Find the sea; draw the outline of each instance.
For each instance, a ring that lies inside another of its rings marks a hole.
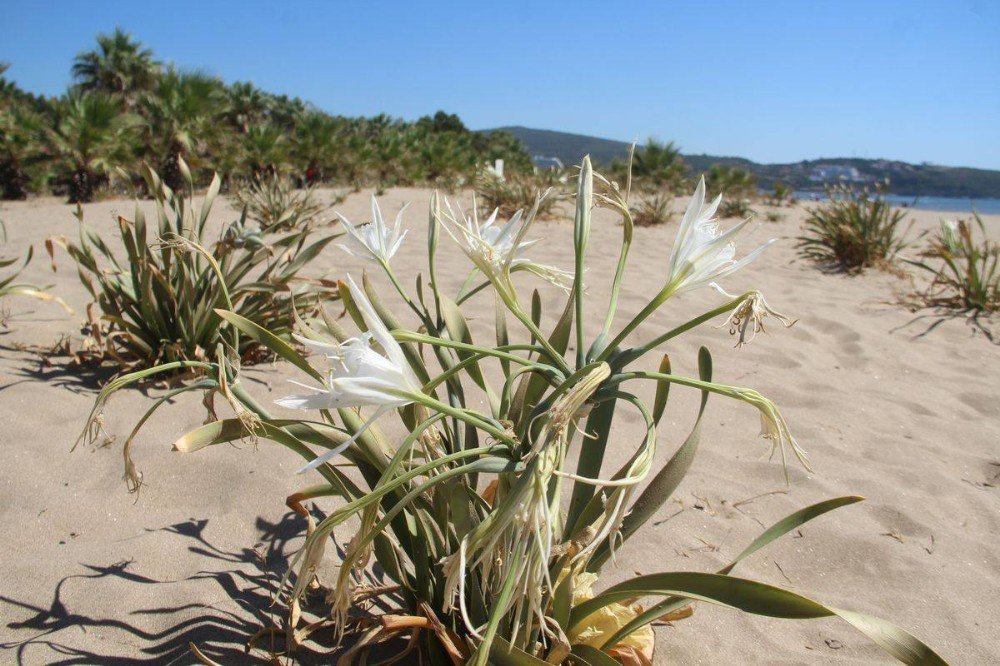
[[[914,197],[889,194],[884,196],[892,206],[908,207],[921,210],[937,211],[959,215],[968,215],[974,211],[981,214],[1000,215],[1000,199],[994,198],[975,199],[946,197]],[[795,191],[795,197],[803,201],[822,201],[826,199],[825,194],[820,192]]]

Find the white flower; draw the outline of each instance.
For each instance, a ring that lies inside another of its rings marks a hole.
[[[672,286],[672,292],[676,294],[703,286],[727,276],[750,262],[776,239],[769,241],[741,259],[735,260],[736,247],[732,240],[750,220],[745,220],[722,234],[714,217],[721,200],[721,193],[711,204],[705,205],[705,182],[702,176],[690,202],[681,225],[670,256],[668,284]]]
[[[402,349],[378,316],[362,289],[348,275],[347,280],[351,296],[361,313],[369,332],[341,343],[323,343],[296,336],[298,340],[312,351],[326,356],[331,362],[331,368],[324,386],[319,388],[292,381],[298,385],[311,390],[311,394],[286,396],[276,401],[279,405],[290,408],[313,410],[368,406],[377,406],[376,411],[349,440],[318,457],[303,468],[300,473],[317,467],[345,449],[378,418],[390,409],[412,403],[414,394],[421,393],[421,384],[409,364]],[[371,347],[372,339],[382,348],[384,355]]]
[[[571,281],[572,275],[555,267],[534,263],[523,255],[526,249],[535,244],[539,240],[525,241],[524,237],[532,220],[519,211],[507,222],[501,226],[497,222],[498,210],[494,210],[485,222],[480,223],[477,209],[474,204],[472,215],[468,216],[460,209],[456,212],[446,199],[447,215],[442,219],[447,221],[443,226],[483,274],[490,279],[507,278],[512,270],[520,269],[527,270],[558,286],[565,288]]]
[[[356,227],[344,216],[338,213],[340,219],[354,248],[340,243],[341,248],[353,256],[381,263],[388,263],[389,259],[396,253],[409,230],[401,230],[402,216],[408,205],[402,207],[396,217],[394,225],[391,231],[386,225],[374,194],[371,198],[372,219],[370,223]]]

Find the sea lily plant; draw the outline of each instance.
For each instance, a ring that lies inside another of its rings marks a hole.
[[[586,158],[579,169],[573,239],[576,263],[568,273],[532,262],[529,235],[538,206],[503,224],[432,197],[428,222],[427,275],[417,277],[414,293],[406,291],[390,266],[403,234],[386,226],[375,208],[372,226],[350,232],[353,252],[371,257],[408,309],[407,320],[388,309],[376,276],[343,280],[339,295],[358,332],[352,333],[333,316],[297,321],[297,348],[233,312],[220,310],[218,315],[302,370],[301,390],[277,403],[294,411],[275,416],[239,382],[239,369],[222,347],[199,386],[226,396],[236,415],[197,428],[176,440],[175,449],[187,453],[243,439],[272,441],[296,453],[320,480],[286,499],[289,506],[309,518],[308,536],[293,560],[282,589],[290,611],[282,628],[290,652],[314,634],[341,639],[344,664],[384,641],[408,639],[394,659],[418,652],[422,663],[518,666],[571,663],[597,666],[652,663],[654,621],[686,617],[694,603],[711,603],[759,615],[795,620],[839,616],[907,665],[944,663],[929,647],[898,627],[875,617],[827,606],[787,590],[731,575],[740,561],[813,518],[862,499],[844,496],[809,506],[775,523],[719,571],[667,571],[602,587],[601,574],[676,491],[697,452],[707,400],[714,395],[744,403],[760,413],[763,435],[776,450],[807,460],[776,405],[757,391],[714,381],[711,355],[703,346],[698,356],[698,378],[673,373],[667,349],[671,340],[728,313],[730,327],[746,341],[769,314],[784,322],[753,289],[651,339],[632,340],[639,326],[678,294],[720,296],[707,287],[732,276],[765,248],[737,257],[735,241],[746,222],[721,232],[714,218],[720,199],[707,203],[702,181],[685,213],[659,289],[645,308],[619,324],[618,302],[634,236],[628,189],[598,176]],[[608,207],[622,216],[623,236],[615,272],[608,276],[585,272],[594,206]],[[658,428],[672,390],[696,390],[701,400],[690,434],[657,466]],[[437,258],[441,237],[452,237],[470,260],[470,277],[455,297],[439,286]],[[517,283],[532,274],[565,286],[566,303],[560,314],[546,319],[538,290],[525,300]],[[477,342],[461,304],[493,293],[496,306],[493,340]],[[636,442],[615,429],[614,416],[624,409],[637,410],[644,425]],[[96,419],[112,392],[156,369],[119,378],[101,393],[91,419]],[[599,304],[585,292],[584,277],[591,283],[610,280],[610,302]],[[629,447],[624,464],[616,468],[604,460],[609,447]],[[304,505],[308,501],[332,503],[319,523]],[[639,398],[638,385],[655,384],[652,405]],[[602,326],[592,329],[586,311],[600,307]],[[320,593],[326,601],[321,615],[309,610]],[[325,556],[337,561],[330,578],[323,568]]]

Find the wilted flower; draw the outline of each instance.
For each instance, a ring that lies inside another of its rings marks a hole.
[[[617,632],[639,615],[642,608],[631,604],[614,602],[602,607],[581,621],[568,632],[568,639],[573,645],[584,644],[599,649]],[[647,624],[622,638],[620,642],[611,648],[612,655],[618,657],[620,663],[639,664],[651,663],[654,644],[654,634],[651,626]],[[584,571],[573,575],[573,602],[575,606],[594,597],[593,586],[598,580],[598,575]],[[629,657],[627,662],[622,657]]]
[[[324,343],[296,336],[298,340],[314,352],[325,355],[332,363],[325,386],[318,388],[293,381],[297,385],[313,390],[312,394],[287,396],[276,401],[279,405],[290,408],[313,410],[368,406],[377,406],[376,412],[358,431],[352,438],[310,462],[300,472],[314,469],[345,449],[377,419],[389,409],[413,403],[413,395],[421,393],[421,384],[411,368],[398,342],[392,337],[367,298],[349,275],[347,281],[352,299],[360,311],[370,332],[341,343]],[[371,347],[372,338],[382,348],[384,355]]]
[[[396,252],[409,230],[401,230],[402,216],[408,205],[402,207],[396,217],[394,225],[391,231],[386,225],[374,194],[371,198],[372,219],[370,223],[356,227],[344,216],[338,213],[341,222],[347,232],[354,249],[345,244],[339,244],[341,248],[353,256],[381,263],[387,263]]]
[[[539,240],[525,241],[524,237],[532,220],[530,216],[524,216],[522,211],[518,211],[507,223],[501,226],[497,222],[498,210],[494,210],[485,222],[480,223],[477,209],[474,204],[471,217],[467,215],[460,209],[456,212],[446,199],[447,214],[443,219],[447,221],[443,226],[483,274],[495,282],[497,278],[506,278],[513,269],[527,270],[558,286],[565,288],[572,279],[571,274],[554,267],[534,263],[522,255],[527,249]]]
[[[772,446],[772,457],[775,451],[780,452],[783,462],[785,458],[785,446],[788,445],[800,462],[807,470],[812,471],[807,456],[792,435],[784,418],[776,404],[756,391],[749,389],[735,389],[734,396],[748,403],[758,409],[761,421],[760,437],[769,440]]]
[[[721,193],[711,204],[705,205],[705,181],[702,177],[687,208],[670,256],[668,284],[673,295],[703,286],[727,276],[750,262],[776,239],[769,241],[741,259],[734,260],[736,248],[732,240],[750,220],[745,220],[721,234],[714,216],[721,201]]]
[[[728,326],[731,335],[740,334],[736,347],[740,347],[751,342],[757,333],[765,331],[764,320],[771,315],[787,328],[795,324],[797,320],[792,319],[772,309],[767,302],[761,292],[755,290],[750,292],[730,314],[726,321],[717,328]],[[736,298],[728,294],[717,285],[715,285],[721,292],[731,298]]]

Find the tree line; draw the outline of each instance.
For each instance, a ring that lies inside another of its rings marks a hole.
[[[425,184],[450,188],[471,180],[484,163],[504,158],[508,170],[530,171],[531,159],[519,141],[505,132],[478,133],[469,130],[457,115],[441,112],[410,122],[384,115],[367,118],[331,115],[298,98],[269,93],[248,82],[227,83],[205,72],[184,70],[157,60],[151,50],[119,28],[112,33],[97,35],[97,48],[79,53],[72,63],[72,83],[63,96],[47,97],[29,94],[3,75],[8,66],[0,62],[0,198],[23,199],[30,193],[48,192],[67,196],[70,202],[87,202],[110,184],[119,167],[130,173],[143,161],[158,171],[166,185],[178,190],[185,181],[181,170],[188,165],[195,183],[205,185],[216,171],[226,183],[277,173],[289,175],[300,184],[335,183],[356,187]]]

